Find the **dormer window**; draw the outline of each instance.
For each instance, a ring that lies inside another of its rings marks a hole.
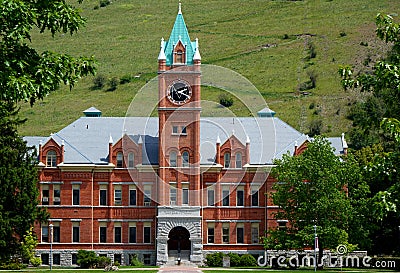
[[[176,63],[183,63],[183,54],[182,50],[178,50],[176,54]]]
[[[231,154],[229,153],[225,153],[224,156],[224,168],[230,168],[230,164]]]
[[[118,152],[117,155],[116,162],[117,160],[116,164],[117,162],[116,167],[119,168],[123,168],[123,156],[122,152]]]
[[[49,167],[56,167],[57,163],[57,155],[55,151],[53,150],[51,150],[47,153],[46,158],[46,166]]]
[[[185,64],[186,62],[186,47],[181,43],[183,42],[179,41],[174,48],[174,61],[173,59],[174,64]]]

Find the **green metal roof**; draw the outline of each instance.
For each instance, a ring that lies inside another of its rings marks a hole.
[[[168,41],[164,45],[164,51],[166,58],[166,65],[169,66],[173,64],[173,53],[175,45],[177,45],[180,40],[186,48],[186,65],[193,65],[193,57],[195,53],[196,49],[196,42],[191,42],[189,35],[180,7],[172,30]]]

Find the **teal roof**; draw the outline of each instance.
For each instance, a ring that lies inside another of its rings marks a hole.
[[[179,10],[172,30],[168,41],[164,45],[164,51],[166,58],[166,65],[169,66],[173,64],[173,52],[175,45],[177,45],[180,40],[185,47],[186,45],[186,65],[193,65],[193,57],[195,53],[196,49],[196,42],[191,42],[187,28],[182,14],[180,10]]]

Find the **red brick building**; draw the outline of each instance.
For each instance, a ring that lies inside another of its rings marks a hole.
[[[100,111],[94,108],[83,111],[85,115],[50,137],[26,137],[28,144],[37,146],[39,153],[39,169],[41,205],[47,208],[51,216],[49,222],[36,226],[35,231],[39,238],[37,253],[41,255],[43,264],[67,265],[76,264],[76,254],[79,249],[94,250],[99,255],[105,255],[123,264],[128,264],[134,253],[146,264],[163,264],[178,257],[200,264],[206,253],[217,251],[258,254],[264,253],[259,238],[268,228],[286,224],[285,220],[275,221],[271,214],[277,209],[266,197],[274,181],[269,175],[273,160],[288,152],[294,154],[307,143],[308,137],[300,133],[276,117],[274,112],[268,109],[261,110],[256,117],[201,117],[201,58],[197,39],[191,42],[180,8],[168,41],[162,40],[158,62],[158,117],[102,117]],[[335,138],[331,142],[339,153],[347,147],[343,139]],[[51,238],[49,224],[53,225],[53,244]]]

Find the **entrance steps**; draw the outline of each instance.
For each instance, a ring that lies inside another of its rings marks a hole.
[[[177,265],[193,267],[198,266],[190,261],[190,250],[182,250],[180,254],[180,256],[177,251],[171,250],[168,253],[168,260],[165,266],[179,266]]]

